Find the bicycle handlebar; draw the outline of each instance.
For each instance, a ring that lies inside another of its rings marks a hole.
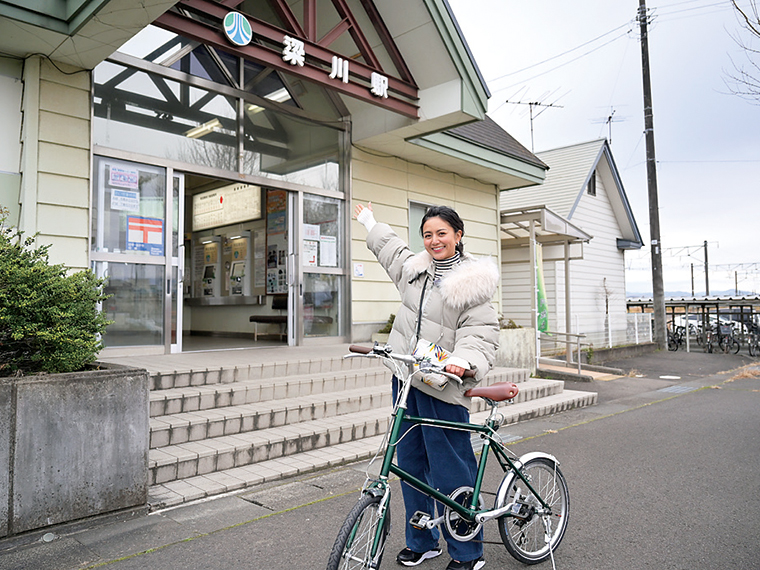
[[[391,358],[402,361],[408,364],[418,364],[422,361],[413,355],[403,355],[392,352],[392,348],[388,345],[377,345],[369,347],[358,345],[350,345],[348,351],[365,355],[375,354],[379,357]],[[463,378],[475,376],[475,371],[467,368],[462,375]],[[441,373],[449,375],[446,371],[441,371]],[[458,378],[460,378],[452,374],[451,376]]]

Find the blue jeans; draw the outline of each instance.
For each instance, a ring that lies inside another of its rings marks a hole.
[[[477,471],[477,464],[468,432],[424,426],[417,426],[410,430],[412,425],[406,422],[402,426],[403,437],[397,448],[397,461],[400,468],[446,495],[463,485],[473,487]],[[415,512],[421,511],[435,517],[435,500],[402,482],[401,486],[405,505],[407,523],[405,528],[406,546],[416,553],[424,553],[438,545],[439,529],[419,530],[408,524]],[[432,397],[412,387],[407,402],[407,413],[414,416],[461,422],[469,422],[469,412],[465,407],[447,403]],[[443,533],[448,552],[452,559],[465,562],[479,558],[483,553],[482,541],[483,537],[482,531],[470,542],[460,542],[452,538],[442,524]],[[393,393],[395,401],[398,390],[398,380],[393,377]],[[444,507],[438,504],[440,516]]]

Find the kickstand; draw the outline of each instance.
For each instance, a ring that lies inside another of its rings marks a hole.
[[[552,570],[556,570],[555,561],[554,562],[553,551],[551,545],[551,521],[548,515],[544,515],[542,518],[544,524],[545,530],[545,542],[549,548],[550,556],[552,564]]]

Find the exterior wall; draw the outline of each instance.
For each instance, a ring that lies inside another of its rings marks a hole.
[[[580,332],[590,335],[589,340],[597,347],[606,345],[605,328],[606,313],[610,314],[610,326],[613,331],[620,330],[625,334],[626,326],[625,265],[624,252],[618,249],[616,241],[621,232],[601,178],[597,176],[596,197],[584,193],[572,218],[572,222],[579,227],[586,228],[595,237],[584,247],[584,259],[570,263],[570,276],[572,287],[571,310],[574,319],[577,314]]]
[[[503,263],[501,267],[502,283],[502,303],[503,319],[510,320],[523,327],[532,327],[531,310],[531,283],[529,269],[529,262],[524,262]],[[550,289],[547,289],[547,297],[551,299]],[[506,253],[502,253],[502,258],[507,257]],[[550,327],[552,326],[550,313]]]
[[[39,243],[52,245],[50,252],[50,263],[62,263],[68,267],[77,270],[88,268],[90,148],[90,119],[91,113],[90,72],[56,64],[60,71],[48,61],[32,56],[25,63],[23,105],[22,110],[23,116],[19,228],[29,235],[39,232],[37,239]]]
[[[418,228],[409,228],[409,201],[449,205],[459,213],[465,224],[464,244],[466,252],[479,256],[491,256],[500,264],[500,253],[498,231],[498,192],[496,187],[393,157],[382,157],[354,148],[352,160],[352,213],[354,203],[368,204],[371,200],[376,220],[389,223],[401,237],[408,241],[409,231],[418,232]],[[381,328],[391,314],[395,314],[400,302],[400,298],[393,284],[365,245],[366,231],[356,220],[352,220],[351,233],[351,253],[353,264],[363,264],[365,276],[352,279],[352,337],[354,341],[369,340],[371,333]],[[498,310],[502,292],[497,291],[494,302]]]

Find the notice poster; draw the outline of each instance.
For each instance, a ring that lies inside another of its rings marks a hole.
[[[155,218],[151,218],[138,216],[127,216],[127,251],[143,251],[147,252],[152,256],[163,256],[164,252],[163,243],[163,220]]]
[[[318,250],[319,242],[315,241],[308,240],[304,240],[303,245],[303,255],[304,261],[303,265],[309,267],[317,267],[317,262]]]

